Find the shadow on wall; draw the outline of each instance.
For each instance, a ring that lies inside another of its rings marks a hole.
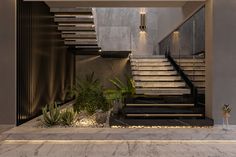
[[[68,52],[61,37],[56,25],[53,20],[53,15],[50,11],[49,7],[44,2],[25,2],[22,0],[18,2],[18,23],[17,30],[18,34],[17,49],[17,123],[18,125],[33,118],[41,113],[41,109],[47,104],[57,101],[63,102],[65,100],[66,88],[72,85],[74,72],[74,55]]]
[[[123,59],[117,58],[103,58],[99,56],[77,56],[76,59],[76,76],[83,79],[86,76],[84,75],[91,74],[93,71],[95,74],[95,78],[99,79],[104,87],[107,88],[115,87],[109,82],[109,79],[116,77],[120,78],[123,82],[124,81],[126,80],[125,75],[129,75],[131,74],[129,64],[129,59],[127,58],[121,58]]]

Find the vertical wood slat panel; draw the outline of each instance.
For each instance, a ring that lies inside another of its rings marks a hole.
[[[17,114],[17,126],[41,114],[41,109],[43,106],[51,101],[60,101],[60,93],[62,93],[61,88],[56,88],[62,86],[66,87],[72,83],[75,69],[68,69],[73,67],[69,66],[74,64],[74,55],[68,52],[66,47],[64,45],[63,41],[60,37],[57,27],[52,27],[54,23],[52,16],[53,16],[46,4],[42,2],[25,2],[22,0],[18,0],[17,3]],[[47,79],[52,75],[50,72],[52,72],[56,79],[53,83],[55,84],[53,91],[57,97],[51,99],[48,91],[50,91],[47,83],[51,81]],[[58,69],[57,65],[64,61],[66,65],[64,65],[66,70]],[[70,79],[67,79],[63,82],[58,76],[62,75]],[[67,55],[60,55],[65,56],[69,55],[71,57],[66,57],[64,58],[60,57],[59,53],[64,53]],[[49,70],[52,63],[54,64],[52,71]],[[60,62],[53,63],[54,59]],[[35,70],[39,76],[39,78],[35,74]]]

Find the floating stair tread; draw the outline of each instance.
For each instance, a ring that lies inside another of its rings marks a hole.
[[[163,58],[167,58],[163,55],[131,55],[131,57],[129,58],[134,59],[150,59]]]
[[[165,58],[160,58],[162,59],[131,59],[131,62],[146,63],[152,63],[155,62],[153,63],[163,62],[167,62],[169,61]]]
[[[149,76],[159,76],[157,75],[166,76],[177,75],[177,72],[175,71],[138,71],[134,70],[136,71],[132,71],[133,76],[134,75]]]
[[[195,105],[193,104],[126,104],[126,106],[134,107],[138,107],[142,106],[147,107],[154,107],[152,106],[157,107],[192,107]]]
[[[136,81],[177,81],[181,80],[181,77],[179,76],[135,76],[132,78]]]
[[[88,39],[92,38],[90,39],[96,39],[96,34],[62,34],[61,37],[64,38],[71,38],[75,39],[86,38],[84,39],[90,38]]]
[[[85,30],[94,31],[95,33],[95,28],[94,27],[80,26],[58,26],[58,30],[65,31],[81,31]]]
[[[173,88],[136,88],[136,94],[152,95],[180,95],[189,94],[191,93],[190,89],[186,88],[175,88],[171,87]]]
[[[180,59],[175,59],[175,60],[177,64],[180,63],[205,63],[205,59],[182,59],[178,60]]]
[[[189,107],[184,106],[184,108],[170,106],[164,107],[166,106],[138,106],[140,107],[134,106],[126,106],[123,110],[124,113],[127,114],[202,114],[203,111],[204,113],[204,107],[199,107],[187,106]]]
[[[203,75],[201,76],[205,75],[205,71],[184,71],[185,74],[193,76],[196,75]]]
[[[97,41],[95,40],[93,41],[64,41],[64,44],[67,45],[92,45],[96,46],[97,45]]]
[[[205,67],[182,67],[180,68],[184,71],[205,71]]]
[[[59,13],[92,13],[92,8],[86,7],[82,7],[80,8],[50,8],[50,12]]]
[[[155,81],[157,82],[135,82],[135,86],[138,87],[145,87],[143,88],[148,87],[155,87],[153,88],[158,87],[184,87],[186,86],[185,82],[159,82]]]
[[[131,117],[202,117],[205,115],[201,114],[126,114],[126,116]]]
[[[94,45],[90,46],[85,46],[81,45],[83,46],[75,46],[76,49],[95,49],[98,50],[102,48],[98,47],[98,45],[96,45],[92,46]]]
[[[170,66],[172,65],[168,62],[158,62],[160,63],[154,62],[131,62],[131,66],[147,67],[161,67],[166,66]]]
[[[189,80],[190,79],[193,81],[205,81],[205,76],[189,76]]]
[[[184,66],[188,67],[191,66],[189,67],[196,66],[198,67],[199,65],[200,67],[204,66],[205,68],[206,64],[204,63],[190,63],[192,62],[188,63],[189,62],[185,63],[180,63],[180,66],[186,67]],[[178,62],[177,63],[178,65]]]
[[[145,67],[135,66],[131,66],[132,71],[133,70],[144,71],[157,71],[157,70],[161,71],[165,71],[166,69],[166,71],[170,70],[174,70],[174,68],[170,66],[156,67]]]
[[[196,118],[187,118],[187,117],[183,119],[183,118],[181,119],[177,117],[167,118],[157,119],[159,118],[154,119],[140,118],[117,118],[113,116],[111,116],[109,121],[111,126],[120,126],[124,127],[131,126],[148,126],[146,127],[155,126],[198,126],[202,127],[203,126],[212,126],[214,125],[214,121],[211,119],[206,117]]]
[[[86,17],[80,18],[73,18],[59,17],[54,17],[54,22],[71,22],[69,23],[74,22],[87,23],[91,23],[95,22],[93,20],[95,19],[91,18],[84,18]]]

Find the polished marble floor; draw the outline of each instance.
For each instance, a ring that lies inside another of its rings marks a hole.
[[[9,130],[1,134],[2,139],[0,147],[0,157],[32,157],[36,156],[41,157],[113,157],[111,156],[120,157],[124,156],[139,157],[236,157],[236,126],[231,126],[229,131],[222,130],[221,126],[216,126],[212,128],[124,128],[102,128],[98,129],[90,128],[52,128],[48,129],[44,128],[18,127]]]

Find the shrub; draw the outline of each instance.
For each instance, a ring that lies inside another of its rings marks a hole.
[[[76,120],[77,114],[78,113],[74,112],[74,110],[70,108],[68,108],[62,112],[61,115],[61,123],[66,126],[72,126]]]
[[[43,124],[49,127],[55,125],[59,124],[60,118],[61,118],[60,114],[60,110],[58,108],[56,103],[48,105],[47,105],[42,109],[43,115],[43,121],[42,119]]]
[[[124,101],[124,98],[131,95],[134,95],[135,91],[134,83],[133,79],[129,78],[131,77],[126,76],[127,80],[126,84],[122,82],[119,78],[115,77],[113,78],[115,79],[110,79],[109,81],[117,88],[115,89],[109,89],[105,91],[106,97],[109,101],[118,100]]]
[[[79,112],[80,110],[84,110],[91,114],[95,113],[96,111],[97,110],[102,109],[100,110],[105,111],[109,110],[109,105],[103,93],[103,88],[99,80],[98,79],[94,79],[94,73],[89,74],[91,75],[86,75],[85,79],[83,80],[81,80],[77,79],[75,87],[73,88],[73,92],[76,97],[76,102],[74,106],[75,111]]]

